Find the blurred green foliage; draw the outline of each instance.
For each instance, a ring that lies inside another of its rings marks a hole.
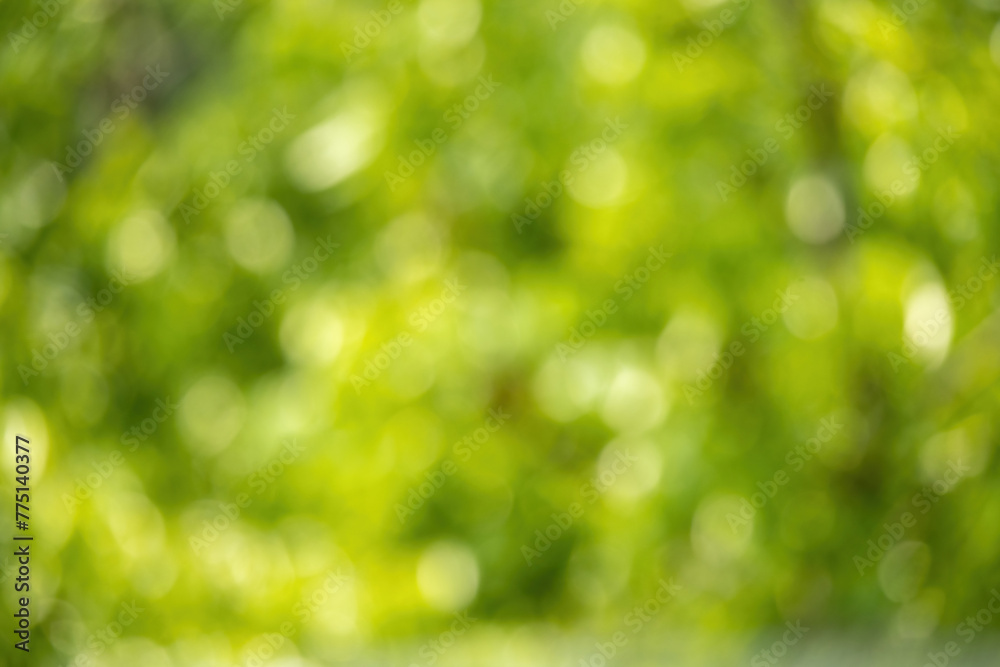
[[[861,634],[862,654],[898,665],[898,650],[917,660],[955,636],[955,625],[986,605],[996,581],[1000,503],[995,460],[1000,292],[996,272],[1000,5],[994,0],[952,3],[845,0],[728,2],[396,0],[392,2],[15,2],[0,4],[0,333],[4,498],[12,496],[14,433],[32,439],[32,665],[250,665],[271,636],[282,664],[578,664],[622,628],[631,639],[615,659],[625,664],[746,662],[797,620],[812,628],[794,660],[830,659]],[[633,633],[634,613],[666,580],[683,588]],[[476,618],[447,651],[433,648],[463,611]],[[144,610],[112,640],[113,625],[132,601]],[[967,470],[957,482],[934,487],[959,460]],[[14,609],[8,558],[2,595]],[[24,660],[6,643],[0,665]],[[651,251],[670,255],[654,269]]]

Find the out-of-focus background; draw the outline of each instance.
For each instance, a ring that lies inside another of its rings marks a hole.
[[[1,663],[64,666],[564,665],[987,664],[1000,629],[1000,490],[996,457],[1000,336],[996,176],[1000,154],[1000,4],[995,0],[640,1],[476,0],[125,2],[110,0],[5,1],[0,6],[0,408],[4,507],[13,512],[15,434],[31,439],[31,656],[12,649],[15,561],[7,524],[0,566],[5,613]]]

